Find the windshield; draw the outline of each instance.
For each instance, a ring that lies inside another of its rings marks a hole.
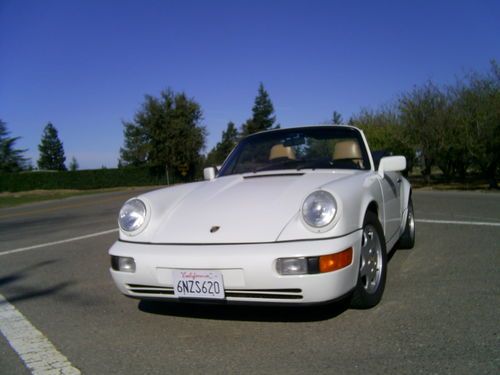
[[[280,170],[323,169],[359,169],[363,170],[370,169],[369,159],[359,131],[349,127],[322,126],[293,129],[286,129],[261,133],[243,139],[232,153],[221,169],[219,176],[265,171]]]

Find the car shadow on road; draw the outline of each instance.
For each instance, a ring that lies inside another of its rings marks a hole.
[[[49,287],[40,288],[40,285],[33,285],[28,280],[32,272],[40,268],[51,265],[57,262],[56,260],[49,260],[47,261],[39,262],[6,275],[0,276],[0,286],[4,291],[5,295],[10,303],[14,303],[19,301],[31,299],[53,294],[58,293],[72,284],[72,282],[64,282],[58,283]]]
[[[273,322],[310,322],[328,320],[336,317],[340,315],[350,308],[350,295],[339,300],[325,304],[307,306],[293,305],[284,306],[266,305],[238,305],[219,303],[197,303],[187,302],[183,303],[154,300],[141,300],[138,306],[139,310],[147,313],[201,319],[244,321]],[[387,253],[387,258],[388,264],[399,249],[394,247]]]
[[[0,287],[8,285],[27,277],[30,271],[46,266],[50,265],[57,262],[56,260],[46,260],[48,261],[39,262],[35,264],[25,267],[17,271],[4,276],[0,276]]]
[[[147,313],[182,317],[198,319],[204,319],[238,321],[275,322],[309,322],[329,320],[338,316],[343,313],[349,308],[350,300],[348,297],[332,303],[309,306],[281,306],[249,305],[209,304],[181,303],[150,300],[141,300],[138,306],[139,310]]]

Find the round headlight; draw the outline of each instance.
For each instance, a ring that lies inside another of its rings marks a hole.
[[[146,216],[147,212],[145,204],[140,200],[135,198],[126,202],[121,209],[119,215],[119,224],[121,229],[127,232],[134,232],[141,228],[144,224],[146,220]]]
[[[310,194],[305,200],[302,207],[302,213],[304,221],[309,225],[313,227],[320,228],[326,226],[331,223],[337,211],[337,204],[334,197],[329,193],[325,191],[317,191]]]

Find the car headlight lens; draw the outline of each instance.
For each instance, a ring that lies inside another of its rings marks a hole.
[[[121,209],[119,215],[119,225],[122,230],[126,232],[134,232],[141,228],[145,224],[147,211],[145,204],[140,200],[135,198],[126,202]]]
[[[335,198],[329,193],[325,191],[317,191],[310,194],[305,200],[302,207],[302,213],[304,221],[309,225],[313,227],[320,228],[325,226],[331,223],[337,211],[337,204]]]

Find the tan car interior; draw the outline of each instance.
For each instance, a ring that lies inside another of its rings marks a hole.
[[[334,147],[333,161],[340,161],[355,164],[356,168],[363,168],[363,162],[361,150],[358,141],[351,139],[347,139],[337,142]],[[294,151],[291,147],[280,144],[276,144],[271,148],[268,160],[283,159],[296,160],[296,156]]]
[[[344,140],[335,144],[334,152],[333,157],[333,161],[338,160],[352,160],[358,167],[363,168],[363,162],[361,150],[359,144],[356,140]]]
[[[282,144],[276,144],[271,148],[269,156],[269,160],[272,160],[282,158],[286,158],[291,160],[295,160],[296,158],[294,150],[290,147],[286,147]]]

